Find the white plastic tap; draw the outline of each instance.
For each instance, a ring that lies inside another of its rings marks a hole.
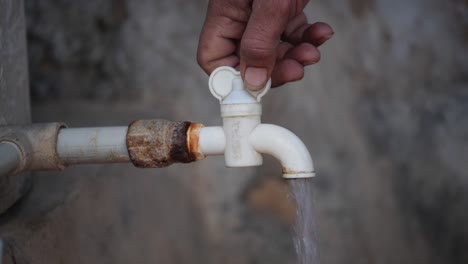
[[[209,88],[214,97],[220,101],[221,113],[223,120],[223,127],[201,127],[199,138],[199,147],[202,155],[216,155],[225,154],[226,167],[237,167],[258,166],[262,164],[262,154],[269,154],[280,160],[283,167],[283,178],[305,178],[315,176],[313,162],[307,149],[303,143],[295,134],[284,128],[275,125],[261,124],[261,116],[262,112],[261,99],[270,89],[271,81],[270,79],[264,88],[258,91],[251,91],[245,88],[240,72],[230,67],[224,66],[216,69],[210,76],[209,83]]]

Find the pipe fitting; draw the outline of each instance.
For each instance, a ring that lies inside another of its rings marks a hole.
[[[57,140],[60,129],[66,126],[62,123],[42,123],[23,126],[4,126],[0,127],[0,142],[9,142],[15,145],[19,150],[21,154],[20,161],[13,174],[26,170],[60,170],[64,168],[64,164],[61,163],[56,150]]]
[[[177,162],[182,163],[189,163],[203,157],[198,154],[198,141],[197,136],[199,132],[199,127],[188,122],[175,122],[164,120],[155,120],[138,120],[131,123],[128,128],[126,139],[126,143],[130,159],[136,167],[147,168],[158,168],[165,167]],[[189,132],[193,131],[189,136]]]
[[[188,152],[192,154],[195,159],[196,160],[200,160],[205,158],[205,156],[200,148],[200,134],[203,128],[205,127],[201,124],[197,123],[191,123],[187,131],[187,138]]]
[[[0,141],[0,156],[2,159],[0,163],[0,175],[6,175],[15,174],[19,171],[21,167],[22,153],[19,147],[15,143],[8,141]],[[1,183],[1,178],[0,181]]]
[[[292,132],[282,127],[269,124],[259,124],[252,132],[249,139],[254,149],[260,153],[271,155],[280,161],[283,169],[283,178],[306,178],[315,176],[313,163],[310,155],[304,143]]]

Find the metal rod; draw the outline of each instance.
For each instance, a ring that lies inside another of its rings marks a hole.
[[[13,143],[7,142],[0,142],[0,176],[3,176],[8,175],[17,169],[20,164],[21,160],[21,153],[19,149]]]
[[[126,142],[127,127],[97,127],[95,128],[64,128],[59,131],[57,142],[57,154],[60,161],[66,165],[92,163],[106,163],[129,162],[129,157]]]

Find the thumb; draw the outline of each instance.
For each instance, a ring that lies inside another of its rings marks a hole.
[[[290,13],[290,1],[280,0],[254,0],[252,4],[252,12],[242,38],[240,46],[240,68],[242,76],[247,87],[252,90],[258,90],[264,87],[274,68],[277,55],[277,47],[280,42],[280,38],[286,27]]]

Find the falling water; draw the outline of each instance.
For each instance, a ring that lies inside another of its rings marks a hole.
[[[294,242],[299,264],[318,264],[319,262],[317,251],[314,214],[311,180],[311,178],[306,178],[304,179],[296,179],[288,180],[290,193],[291,198],[296,202],[296,224],[294,229],[295,233]]]

